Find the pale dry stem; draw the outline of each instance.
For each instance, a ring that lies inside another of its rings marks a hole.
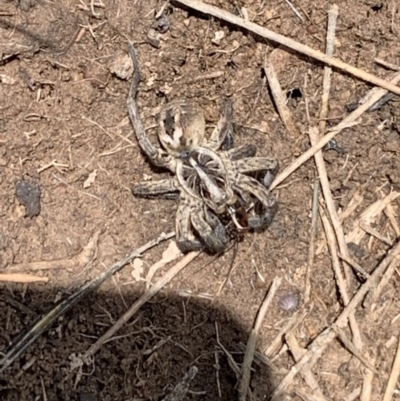
[[[322,95],[320,117],[319,128],[322,135],[325,133],[326,123],[326,119],[328,115],[328,105],[331,83],[331,76],[332,70],[330,66],[325,66],[324,68],[323,91]],[[334,51],[335,37],[336,24],[338,15],[338,6],[334,4],[331,7],[328,12],[328,25],[326,41],[326,53],[328,56],[332,56]]]
[[[381,234],[380,233],[365,222],[364,221],[360,221],[359,224],[360,228],[370,235],[381,241],[387,245],[391,246],[393,245],[393,241],[392,241]]]
[[[395,358],[393,363],[391,372],[385,391],[382,401],[391,401],[394,391],[396,387],[400,372],[400,336],[398,339],[398,345]]]
[[[360,401],[370,401],[372,392],[372,384],[374,376],[374,372],[368,368],[364,368],[362,389],[360,397]],[[371,360],[371,365],[375,364],[375,360],[373,357]]]
[[[8,351],[4,354],[0,360],[0,374],[16,360],[21,353],[30,345],[58,318],[72,308],[75,304],[89,293],[100,286],[101,284],[135,258],[139,257],[146,251],[157,245],[161,242],[173,237],[176,233],[172,232],[167,234],[163,233],[155,239],[152,240],[128,254],[125,258],[115,263],[110,267],[99,275],[84,285],[59,303],[51,310],[34,323],[29,329],[17,342],[13,344]],[[94,242],[97,233],[90,239]]]
[[[264,69],[268,82],[271,92],[273,98],[280,117],[284,125],[292,137],[297,138],[300,136],[300,132],[297,127],[293,119],[292,114],[289,109],[286,105],[286,96],[283,92],[274,68],[268,57],[266,55],[264,63]]]
[[[90,239],[87,245],[83,248],[81,252],[69,259],[62,259],[50,261],[32,262],[13,265],[4,270],[8,272],[15,271],[38,270],[61,269],[83,268],[87,264],[92,260],[95,255],[97,248],[97,244],[102,230],[97,230],[94,234]]]
[[[312,157],[339,133],[343,130],[357,124],[355,121],[366,111],[386,94],[387,90],[382,89],[374,90],[375,88],[369,92],[364,103],[342,120],[342,122],[329,130],[330,132],[325,135],[314,145],[300,156],[289,166],[277,176],[271,185],[270,190],[274,189],[303,164]],[[396,74],[390,82],[395,83],[400,82],[400,74]]]
[[[86,352],[83,356],[83,361],[89,361],[92,356],[99,350],[104,343],[106,341],[116,333],[139,309],[141,307],[152,298],[176,276],[181,271],[194,259],[198,256],[200,252],[190,252],[183,257],[179,262],[172,267],[148,290],[118,319],[116,323],[105,332]]]
[[[308,255],[308,259],[305,282],[304,301],[306,303],[309,301],[311,292],[311,282],[310,278],[314,263],[315,253],[315,241],[317,228],[318,214],[318,200],[320,188],[319,179],[315,177],[314,184],[313,196],[312,211],[311,226],[310,235],[310,239]]]
[[[274,390],[270,399],[271,401],[276,400],[289,388],[298,372],[305,367],[311,369],[312,367],[322,355],[326,348],[337,335],[334,328],[338,327],[341,328],[346,326],[349,316],[353,313],[368,291],[375,287],[380,278],[393,260],[400,255],[400,243],[398,243],[388,254],[377,267],[365,283],[361,287],[351,300],[348,305],[344,308],[330,328],[325,330],[315,338],[309,346],[307,351],[296,364],[292,367],[288,373],[280,383]]]
[[[254,326],[251,331],[249,336],[243,361],[242,366],[241,378],[239,384],[238,393],[239,391],[239,401],[246,401],[246,396],[249,390],[251,367],[254,357],[256,343],[261,325],[270,306],[273,298],[282,281],[281,278],[276,277],[273,281],[267,295],[264,300],[259,310]]]
[[[388,218],[396,234],[397,238],[399,238],[400,236],[400,228],[398,223],[396,214],[391,204],[388,204],[384,210],[384,212]]]
[[[173,0],[175,2],[203,13],[225,21],[254,33],[264,38],[285,46],[331,66],[337,68],[365,81],[366,81],[400,95],[400,88],[394,84],[341,61],[311,48],[285,36],[276,33],[257,24],[244,19],[212,5],[204,3],[198,0]]]
[[[41,282],[46,283],[50,280],[46,277],[42,277],[28,274],[18,273],[8,273],[10,274],[3,273],[5,274],[0,274],[0,282],[5,282],[24,283],[28,283]]]
[[[327,399],[324,395],[318,384],[318,382],[315,377],[311,370],[303,368],[300,373],[308,386],[311,390],[316,400],[327,401]],[[289,349],[293,356],[295,362],[298,362],[303,355],[305,354],[306,350],[300,347],[292,331],[291,333],[286,334],[285,339]]]
[[[318,152],[314,155],[320,179],[322,190],[333,227],[337,239],[331,238],[330,225],[325,222],[324,225],[328,240],[328,244],[331,250],[331,256],[332,258],[336,276],[343,300],[345,305],[347,305],[349,301],[349,297],[348,293],[351,289],[351,271],[349,266],[345,263],[344,270],[347,284],[341,276],[340,262],[337,255],[336,242],[337,242],[341,253],[347,257],[349,256],[342,225],[340,223],[329,185],[329,181],[322,152]],[[349,320],[352,329],[353,339],[356,348],[361,349],[362,345],[361,337],[357,322],[352,315]],[[309,133],[311,144],[314,145],[318,140],[318,129],[314,127],[310,127]]]
[[[272,340],[268,347],[263,351],[264,355],[268,358],[272,358],[284,342],[284,336],[289,332],[293,331],[297,325],[304,321],[305,317],[310,313],[306,311],[301,314],[299,312],[292,316],[290,320],[288,321],[276,335],[274,340]]]

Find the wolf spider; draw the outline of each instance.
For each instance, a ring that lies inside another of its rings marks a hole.
[[[140,81],[139,63],[134,47],[130,45],[129,52],[133,62],[134,70],[132,83],[127,103],[129,113],[140,148],[150,160],[153,165],[168,169],[174,177],[154,182],[140,182],[134,185],[132,192],[135,196],[148,198],[159,197],[180,199],[176,217],[176,242],[182,252],[205,249],[211,253],[219,253],[226,249],[230,240],[227,229],[227,225],[233,224],[239,232],[250,229],[262,230],[270,224],[277,210],[277,200],[269,193],[268,188],[276,174],[279,165],[274,159],[263,157],[255,157],[256,147],[250,144],[233,149],[232,124],[232,105],[229,100],[225,101],[222,114],[212,134],[207,138],[203,112],[196,104],[183,100],[175,101],[166,105],[160,113],[158,137],[161,147],[155,147],[146,135],[140,116],[136,98]],[[266,174],[262,179],[258,179],[259,173]]]

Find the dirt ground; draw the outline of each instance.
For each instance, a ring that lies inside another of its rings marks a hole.
[[[166,20],[156,22],[155,15],[164,2],[116,0],[97,2],[65,0],[58,2],[5,0],[0,5],[0,273],[13,265],[37,261],[65,260],[79,253],[97,229],[102,229],[95,257],[88,265],[33,272],[49,279],[47,285],[2,283],[0,297],[0,352],[5,352],[13,341],[56,303],[134,249],[165,232],[174,231],[176,201],[134,199],[130,189],[137,180],[167,178],[166,172],[154,170],[140,152],[125,107],[131,78],[126,63],[128,39],[136,44],[143,77],[138,99],[147,133],[154,139],[157,114],[165,102],[184,97],[195,100],[203,107],[209,127],[217,122],[224,97],[231,96],[234,105],[235,143],[256,143],[259,155],[276,157],[282,170],[310,146],[307,129],[318,122],[321,101],[323,70],[320,64],[306,57],[279,49],[272,58],[282,87],[288,93],[288,105],[302,135],[293,137],[286,131],[274,107],[262,67],[265,54],[277,47],[236,28],[174,4],[166,6]],[[237,378],[220,343],[240,365],[244,346],[258,309],[272,280],[279,275],[284,280],[263,324],[257,350],[263,353],[292,318],[302,316],[292,331],[303,348],[336,319],[342,308],[321,221],[317,225],[316,254],[311,273],[311,300],[303,302],[310,241],[311,207],[316,169],[311,159],[274,191],[279,201],[279,211],[271,227],[264,233],[245,235],[239,245],[230,279],[220,292],[231,266],[232,250],[217,259],[203,253],[155,298],[145,305],[96,355],[92,365],[74,369],[73,362],[142,294],[145,284],[133,278],[134,267],[129,265],[63,316],[16,360],[0,377],[0,400],[162,400],[194,364],[199,369],[186,400],[236,400]],[[400,115],[397,97],[375,111],[364,114],[360,123],[337,136],[337,143],[345,152],[325,151],[324,156],[337,210],[346,210],[352,200],[360,199],[359,206],[342,221],[347,234],[365,209],[391,191],[400,191]],[[394,73],[373,62],[376,57],[400,66],[400,8],[396,0],[337,0],[339,10],[335,57],[388,80]],[[211,0],[214,5],[240,16],[245,7],[252,21],[324,52],[327,12],[331,3],[324,0],[294,1],[304,20],[299,19],[285,1]],[[381,400],[390,373],[400,328],[398,274],[388,282],[373,311],[361,307],[356,311],[363,343],[362,353],[380,373],[374,377],[371,400]],[[367,370],[335,339],[312,370],[323,393],[331,400],[357,399]],[[291,354],[280,341],[271,355],[274,370],[256,359],[250,385],[254,400],[264,400],[295,363]],[[348,112],[347,106],[359,101],[371,87],[349,75],[333,71],[328,126],[338,123]],[[370,274],[392,247],[367,235],[357,244],[350,243],[351,256]],[[41,213],[32,216],[16,197],[16,186],[22,179],[40,186]],[[393,243],[398,237],[386,214],[381,213],[372,226]],[[276,299],[290,292],[298,295],[300,302],[296,314],[282,310]],[[311,391],[297,375],[284,399],[300,400],[300,390],[310,395]],[[163,243],[143,255],[144,270],[160,259],[168,243]],[[352,286],[356,290],[364,280],[354,274]],[[399,204],[396,199],[391,205],[397,217]],[[155,280],[167,270],[160,270]]]

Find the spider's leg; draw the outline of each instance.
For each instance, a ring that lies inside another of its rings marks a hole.
[[[255,204],[252,215],[251,214],[248,219],[248,227],[258,230],[262,230],[270,225],[278,209],[278,203],[276,199],[260,182],[253,178],[239,173],[235,185],[235,189],[242,195],[243,199],[248,198],[248,193],[259,201]]]
[[[207,146],[215,151],[222,147],[226,150],[233,147],[233,128],[232,124],[233,116],[233,111],[232,102],[230,99],[226,99],[224,103],[223,110],[222,114],[219,120],[210,137],[207,141]]]
[[[236,170],[237,171],[242,174],[262,172],[266,173],[261,181],[266,188],[269,188],[273,181],[278,171],[279,167],[278,163],[275,159],[263,157],[249,157],[238,160],[234,160],[233,164]]]
[[[175,179],[163,179],[165,180],[153,181],[148,181],[135,183],[132,189],[132,194],[137,197],[148,198],[160,197],[166,199],[177,199],[179,195],[179,190],[176,183]]]
[[[229,242],[229,238],[227,234],[224,226],[222,223],[214,213],[207,209],[203,203],[193,199],[191,210],[191,222],[195,230],[204,244],[207,250],[211,253],[219,253],[225,250]]]
[[[250,157],[254,157],[256,154],[257,150],[256,146],[251,144],[246,144],[248,145],[241,146],[237,148],[230,149],[227,153],[232,161]]]
[[[132,82],[127,101],[128,112],[140,147],[147,156],[156,166],[167,168],[174,172],[174,163],[173,158],[162,151],[154,147],[148,138],[146,134],[141,120],[138,106],[136,100],[136,98],[140,81],[140,74],[139,63],[136,52],[132,44],[129,44],[129,52],[133,63],[134,69]]]
[[[186,253],[191,251],[200,250],[204,248],[204,246],[195,236],[192,230],[191,219],[191,211],[190,198],[183,195],[179,204],[176,216],[176,241],[178,247],[182,253]]]

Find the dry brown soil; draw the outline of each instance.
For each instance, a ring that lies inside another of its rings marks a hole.
[[[154,40],[154,15],[163,6],[161,1],[104,0],[91,6],[90,0],[34,1],[2,1],[0,5],[0,272],[15,264],[70,258],[78,253],[97,229],[102,229],[95,260],[87,266],[38,272],[50,279],[46,285],[2,283],[0,297],[0,352],[5,352],[12,342],[40,316],[58,301],[134,249],[162,233],[174,230],[176,201],[135,199],[129,190],[135,181],[167,177],[167,173],[153,169],[141,154],[127,115],[126,100],[130,81],[114,71],[123,67],[128,40],[136,42],[143,78],[138,99],[145,126],[154,140],[154,127],[160,106],[171,100],[184,97],[199,101],[210,127],[218,120],[223,98],[230,95],[234,103],[235,143],[255,143],[259,154],[276,157],[282,170],[309,147],[307,127],[318,122],[323,74],[322,66],[309,58],[279,49],[273,60],[282,88],[294,94],[287,102],[302,135],[296,138],[288,135],[274,108],[262,68],[266,50],[271,51],[275,46],[227,24],[174,5],[167,6],[168,29]],[[122,330],[95,355],[93,365],[73,370],[70,358],[84,352],[126,309],[143,291],[145,283],[133,281],[130,265],[62,317],[7,369],[0,379],[0,400],[162,400],[193,364],[200,368],[186,399],[194,400],[236,399],[236,376],[215,337],[218,325],[221,342],[239,364],[244,356],[239,342],[245,343],[256,313],[274,276],[284,277],[278,296],[291,291],[300,295],[299,313],[309,312],[294,331],[300,345],[304,347],[333,321],[342,308],[328,252],[325,247],[316,255],[311,277],[311,301],[306,306],[302,300],[310,237],[312,189],[316,173],[314,160],[308,161],[275,191],[281,209],[266,233],[246,235],[239,246],[230,280],[219,294],[230,267],[232,250],[216,260],[203,253],[156,298],[144,306]],[[377,111],[365,114],[360,124],[341,133],[336,140],[345,153],[325,152],[324,156],[337,209],[345,209],[356,193],[362,194],[362,203],[343,223],[347,233],[362,211],[391,189],[400,190],[400,129],[398,101],[396,97]],[[396,0],[338,0],[339,14],[335,55],[348,63],[385,78],[394,74],[374,63],[376,57],[400,65],[400,9]],[[214,4],[239,16],[244,6],[253,21],[323,52],[329,1],[317,0],[293,2],[305,21],[300,20],[284,1],[213,0]],[[373,314],[359,308],[357,315],[364,345],[362,354],[373,359],[380,374],[374,378],[372,399],[381,399],[388,378],[400,328],[397,274],[385,289]],[[334,341],[313,370],[323,392],[330,399],[339,400],[361,387],[364,369],[339,342]],[[348,113],[345,106],[360,100],[371,86],[338,71],[333,72],[328,125],[336,123]],[[282,372],[294,365],[292,355],[283,349],[274,362],[279,371],[269,371],[261,362],[254,365],[251,387],[255,400],[267,399],[270,389],[282,380]],[[359,245],[351,247],[352,257],[370,273],[387,252],[389,246],[368,237]],[[293,315],[280,309],[275,299],[262,328],[258,349],[264,351]],[[16,197],[16,184],[23,179],[39,185],[42,194],[40,215],[29,217]],[[390,239],[396,235],[384,213],[374,227]],[[165,243],[143,256],[144,269],[161,258]],[[294,389],[308,389],[299,377],[285,399],[299,400]],[[325,243],[322,226],[318,223],[317,244]],[[359,287],[360,279],[354,278],[353,288]]]

